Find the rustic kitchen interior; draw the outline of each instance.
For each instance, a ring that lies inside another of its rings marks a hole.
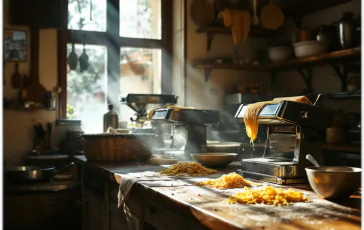
[[[58,0],[4,0],[3,102],[4,106],[4,229],[255,229],[361,229],[361,0]]]

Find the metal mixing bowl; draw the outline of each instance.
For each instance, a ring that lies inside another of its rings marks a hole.
[[[237,155],[236,153],[214,152],[210,153],[202,153],[190,154],[192,158],[202,165],[206,166],[207,167],[223,167],[229,164],[234,160]]]
[[[241,143],[237,142],[229,142],[211,141],[207,141],[207,144],[205,145],[201,145],[202,152],[211,153],[211,152],[224,153],[238,153],[241,145]]]
[[[330,166],[323,166],[319,167],[309,167],[305,168],[308,178],[310,184],[315,193],[322,197],[326,199],[332,199],[347,198],[351,195],[360,187],[361,183],[361,168],[350,167]]]

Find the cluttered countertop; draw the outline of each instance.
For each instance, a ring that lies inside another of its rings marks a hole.
[[[195,218],[203,225],[209,228],[216,229],[264,229],[269,227],[269,229],[360,229],[361,219],[361,191],[354,194],[348,199],[339,201],[330,201],[320,198],[313,192],[308,184],[282,186],[265,183],[261,183],[256,189],[270,186],[275,188],[280,187],[287,189],[292,187],[297,191],[301,191],[311,200],[307,202],[297,203],[293,203],[289,206],[275,206],[264,204],[229,204],[225,202],[234,193],[243,191],[244,189],[240,188],[221,190],[207,187],[195,186],[195,183],[203,181],[207,179],[218,178],[223,174],[234,172],[239,165],[234,162],[216,174],[200,177],[179,177],[161,176],[158,172],[169,166],[156,166],[145,164],[123,164],[96,163],[88,162],[84,156],[74,156],[74,161],[79,164],[85,167],[91,168],[101,174],[106,178],[120,184],[123,179],[128,178],[132,178],[135,182],[137,187],[142,188],[144,193],[153,193],[158,195],[158,197],[168,203],[172,203],[178,207],[188,208]]]

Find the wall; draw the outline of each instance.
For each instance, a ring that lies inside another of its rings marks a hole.
[[[32,147],[33,130],[32,125],[40,122],[44,125],[48,122],[53,122],[56,118],[56,111],[31,111],[9,110],[8,109],[4,111],[3,125],[4,123],[4,150],[4,159],[7,165],[12,165],[21,164],[26,154]],[[40,30],[39,71],[39,75],[40,83],[48,90],[50,90],[57,85],[57,35],[56,30]],[[15,66],[13,62],[5,62],[3,77],[5,78],[6,84],[3,89],[4,97],[9,98],[16,98],[17,90],[12,88],[10,77],[13,74]],[[28,44],[27,50],[30,57],[30,49],[29,30],[25,27],[13,27],[9,25],[8,14],[8,0],[3,0],[4,13],[3,17],[4,23],[4,29],[16,29],[27,30]],[[27,62],[18,64],[20,73],[30,75],[30,59],[29,57]]]
[[[188,4],[186,18],[187,16],[187,36],[186,40],[187,58],[186,82],[187,86],[186,97],[186,105],[202,109],[216,109],[221,108],[222,104],[224,89],[227,85],[232,83],[256,81],[262,82],[263,87],[267,87],[271,76],[267,73],[257,72],[249,72],[230,70],[212,70],[211,72],[210,79],[206,84],[204,78],[204,70],[200,69],[194,69],[190,64],[195,60],[214,57],[228,56],[232,56],[233,50],[232,35],[216,35],[212,43],[210,52],[207,52],[206,48],[207,44],[206,34],[200,33],[196,33],[197,26],[194,24],[190,15],[190,6],[193,0],[187,0]],[[252,60],[255,59],[257,49],[264,49],[267,45],[265,40],[261,38],[248,38],[248,40],[238,46],[238,54],[241,59],[248,58]]]
[[[314,29],[324,24],[330,24],[335,21],[339,21],[343,12],[348,11],[353,12],[356,16],[360,16],[361,8],[361,0],[356,0],[348,3],[344,4],[309,15],[303,18],[302,28]],[[321,66],[313,69],[313,81],[312,83],[314,91],[321,94],[332,93],[341,91],[341,82],[331,66]],[[277,79],[276,84],[280,84],[285,91],[300,93],[305,87],[304,81],[298,73],[294,71],[290,71],[282,74]],[[325,103],[330,107],[336,109],[341,108],[348,112],[355,112],[360,113],[360,101],[356,99],[352,100],[325,100]],[[292,22],[287,22],[285,32],[286,38],[290,39],[293,31]]]

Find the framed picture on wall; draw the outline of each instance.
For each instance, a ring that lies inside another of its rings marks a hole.
[[[13,30],[8,29],[4,30],[4,61],[22,62],[26,62],[27,60],[27,32],[24,30]]]

